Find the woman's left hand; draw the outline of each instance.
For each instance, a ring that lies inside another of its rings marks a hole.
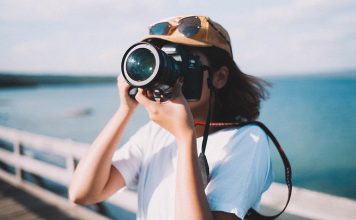
[[[182,93],[181,88],[183,83],[179,79],[173,89],[173,98],[165,102],[157,102],[152,100],[147,97],[146,92],[142,89],[140,89],[135,97],[137,101],[145,107],[148,112],[150,119],[168,131],[178,139],[183,138],[187,135],[192,135],[192,131],[194,134],[194,120],[189,106],[185,98]]]

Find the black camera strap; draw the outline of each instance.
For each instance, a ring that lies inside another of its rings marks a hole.
[[[284,207],[278,214],[271,216],[266,216],[261,214],[252,208],[249,209],[247,215],[246,213],[245,219],[249,219],[270,220],[275,219],[283,213],[287,207],[289,203],[291,197],[292,191],[292,172],[291,168],[290,163],[284,151],[279,143],[277,139],[269,129],[262,122],[256,121],[238,123],[232,122],[234,123],[211,123],[211,114],[212,104],[211,100],[213,89],[210,89],[209,108],[207,118],[205,123],[197,122],[194,124],[199,125],[205,125],[201,152],[199,156],[199,162],[203,179],[204,188],[206,187],[209,181],[209,166],[206,157],[205,152],[208,138],[209,134],[210,126],[223,127],[242,127],[248,125],[255,125],[261,128],[267,135],[271,139],[277,150],[283,162],[285,171],[285,181],[288,188],[288,198]]]

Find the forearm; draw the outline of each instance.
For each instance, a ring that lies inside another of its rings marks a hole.
[[[92,144],[85,155],[81,159],[74,173],[71,184],[70,183],[69,194],[71,200],[76,201],[84,200],[90,197],[95,197],[101,193],[109,179],[110,175],[111,159],[130,117],[132,113],[129,109],[119,108]]]
[[[176,182],[176,189],[175,214],[176,220],[192,219],[197,220],[208,220],[213,219],[211,212],[209,211],[209,207],[206,196],[204,191],[197,153],[196,141],[194,131],[187,135],[187,138],[177,139],[178,149],[177,173]]]

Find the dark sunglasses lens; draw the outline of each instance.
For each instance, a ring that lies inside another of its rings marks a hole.
[[[199,18],[195,16],[191,16],[193,17],[188,17],[184,18],[179,21],[178,29],[180,33],[187,37],[190,37],[196,34],[199,30],[201,26],[201,22]]]
[[[154,25],[150,27],[149,32],[150,35],[166,35],[168,33],[170,26],[171,25],[167,22],[162,22],[160,23],[154,24]]]

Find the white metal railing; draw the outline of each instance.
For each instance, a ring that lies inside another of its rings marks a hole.
[[[21,183],[25,181],[22,177],[21,172],[25,171],[50,179],[63,185],[68,186],[74,170],[75,164],[86,151],[89,145],[83,143],[40,135],[0,126],[0,140],[13,144],[13,152],[0,148],[0,161],[15,167],[15,175],[11,178],[16,182]],[[300,188],[293,187],[293,192],[291,200],[286,212],[292,214],[306,218],[319,219],[356,219],[356,201],[349,199],[312,191]],[[280,210],[283,206],[287,196],[287,190],[286,186],[274,182],[268,192],[262,197],[261,205],[274,209]],[[115,193],[108,201],[131,212],[135,213],[137,209],[137,196],[135,192],[122,189],[119,193]],[[30,155],[23,153],[23,146],[43,152],[64,157],[66,162],[64,167],[57,166],[46,162],[35,159]]]
[[[15,175],[11,177],[8,173],[0,169],[1,174],[11,178],[13,182],[15,181],[18,185],[26,182],[26,181],[21,174],[24,171],[52,180],[67,187],[68,187],[75,168],[75,161],[78,161],[88,148],[88,144],[62,139],[50,137],[10,128],[0,126],[0,140],[8,143],[13,146],[13,152],[0,148],[0,161],[15,168]],[[137,209],[137,200],[136,193],[128,190],[123,190],[107,199],[112,203],[131,212],[135,213]],[[48,154],[59,156],[65,158],[65,167],[57,166],[51,163],[36,159],[29,153],[24,152],[24,147]]]
[[[52,180],[66,186],[68,185],[74,170],[74,159],[79,159],[81,155],[85,152],[87,145],[80,143],[76,143],[69,140],[63,140],[35,134],[8,128],[0,127],[0,139],[13,145],[13,152],[0,148],[0,160],[14,167],[15,169],[16,177],[19,182],[24,181],[22,178],[21,171],[26,171]],[[39,160],[33,158],[31,154],[24,153],[24,146],[28,147],[35,150],[64,157],[66,160],[66,168],[64,168]]]

